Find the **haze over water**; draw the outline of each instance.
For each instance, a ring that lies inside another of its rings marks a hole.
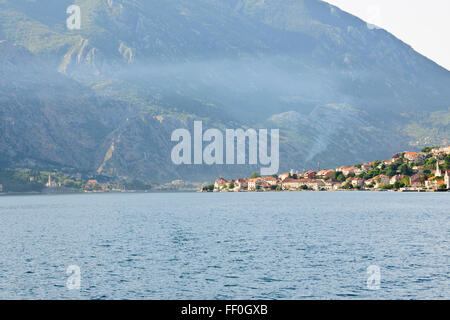
[[[228,193],[212,194],[178,193],[122,194],[93,194],[50,196],[16,196],[0,197],[0,299],[320,299],[450,299],[450,198],[448,193],[294,192],[290,193]],[[81,270],[81,290],[68,290],[66,268],[70,265],[78,265]],[[378,265],[381,270],[380,290],[368,290],[367,285],[367,266]]]

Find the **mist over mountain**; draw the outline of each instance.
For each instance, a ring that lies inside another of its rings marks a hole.
[[[450,72],[424,57],[386,31],[369,26],[365,22],[320,0],[79,0],[0,0],[0,164],[4,167],[66,167],[113,176],[159,180],[179,178],[198,181],[219,176],[237,176],[255,169],[248,166],[174,166],[170,160],[171,134],[175,128],[191,127],[194,120],[204,120],[204,127],[227,128],[280,128],[280,170],[315,168],[320,161],[322,168],[389,157],[396,152],[432,144],[449,144],[450,137]],[[81,6],[81,30],[68,30],[66,8],[73,4]]]

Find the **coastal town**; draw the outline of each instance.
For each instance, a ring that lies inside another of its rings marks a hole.
[[[151,192],[189,192],[193,191],[208,192],[255,192],[298,191],[389,191],[412,192],[442,192],[449,191],[450,183],[450,146],[433,148],[429,147],[425,148],[420,152],[405,152],[396,154],[390,159],[315,171],[308,171],[300,172],[294,169],[282,174],[263,177],[256,173],[247,178],[228,179],[220,178],[210,185],[206,183],[177,180],[161,183],[132,179],[114,178],[77,172],[73,170],[63,170],[43,171],[28,169],[0,169],[0,195],[30,193],[58,194],[71,193]]]
[[[195,191],[200,188],[201,183],[191,183],[180,180],[174,180],[170,182],[163,183],[144,181],[134,179],[114,178],[97,175],[90,175],[86,173],[70,172],[65,172],[56,170],[48,171],[42,171],[24,168],[20,169],[0,169],[0,195],[17,194],[57,194],[80,193],[104,193],[153,192],[172,192]]]
[[[450,187],[450,146],[445,147],[425,148],[420,152],[405,152],[396,154],[392,158],[381,161],[380,160],[354,165],[316,171],[307,171],[301,173],[294,169],[289,172],[271,176],[263,177],[255,173],[250,178],[241,178],[230,180],[222,178],[217,179],[214,184],[203,187],[200,192],[255,192],[298,191],[338,191],[351,190],[415,192],[441,192],[448,191]]]

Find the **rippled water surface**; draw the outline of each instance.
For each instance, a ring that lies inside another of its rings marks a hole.
[[[290,299],[426,299],[450,299],[450,193],[419,194],[346,192],[322,193],[298,193],[182,194],[116,194],[41,196],[16,196],[0,197],[0,299]],[[68,290],[66,268],[70,265],[78,265],[81,270],[81,290]],[[380,266],[381,274],[380,290],[367,289],[367,268],[372,265]]]

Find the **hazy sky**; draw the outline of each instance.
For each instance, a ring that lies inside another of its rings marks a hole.
[[[450,0],[324,0],[368,22],[383,28],[410,45],[417,51],[431,59],[442,66],[450,70]]]

